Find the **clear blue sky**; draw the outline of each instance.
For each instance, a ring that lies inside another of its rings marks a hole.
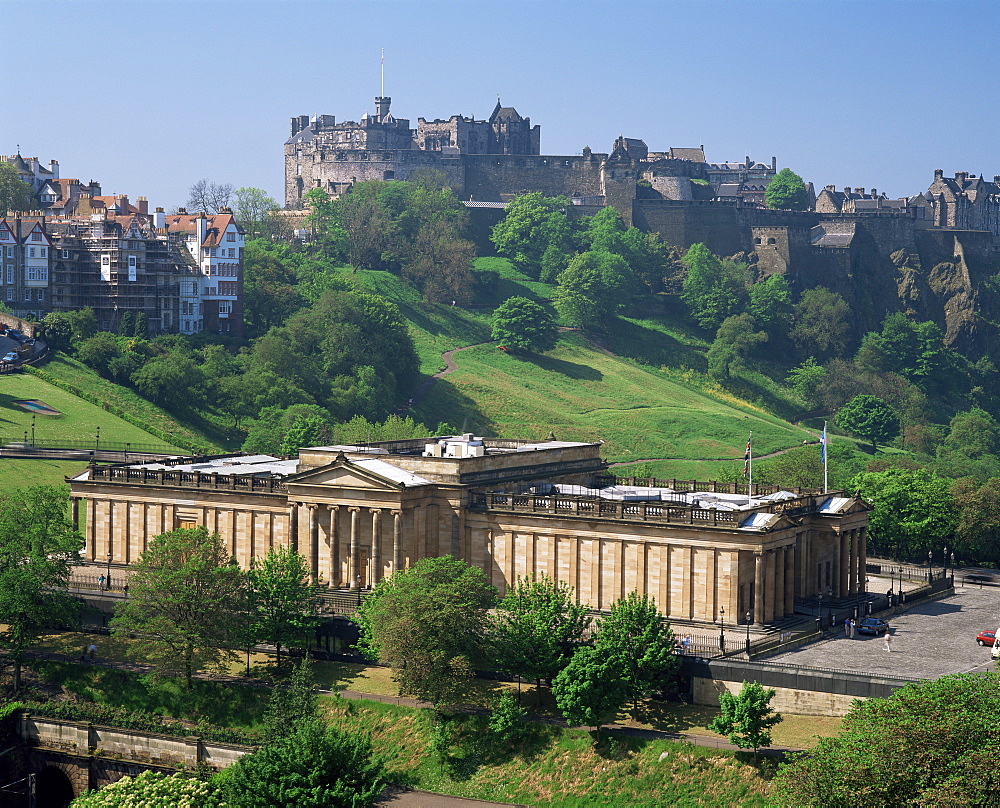
[[[488,116],[498,96],[541,127],[543,154],[574,154],[587,145],[606,152],[618,134],[644,139],[652,150],[704,144],[709,161],[776,158],[820,188],[826,184],[875,187],[897,197],[927,189],[934,169],[1000,175],[1000,98],[996,50],[1000,5],[996,0],[844,0],[724,1],[615,0],[372,0],[368,2],[299,0],[135,0],[131,2],[3,0],[4,42],[0,58],[5,87],[0,108],[0,153],[59,159],[62,177],[101,180],[105,192],[148,196],[152,205],[184,205],[190,184],[201,178],[261,188],[282,199],[282,148],[291,115],[326,113],[356,121],[379,93],[379,51],[386,50],[386,89],[397,117]]]

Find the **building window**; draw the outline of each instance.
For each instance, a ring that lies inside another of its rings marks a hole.
[[[220,315],[227,315],[232,313],[232,301],[220,301],[218,311]]]
[[[235,242],[236,240],[236,234],[232,232],[228,232],[230,233],[227,233],[227,241],[230,242]]]
[[[14,247],[9,245],[6,249],[6,257],[9,258],[13,258],[14,256]]]
[[[39,249],[39,257],[46,258],[47,256],[47,249],[46,247],[42,247],[40,248]]]
[[[29,249],[28,247],[28,258],[32,258],[36,257],[36,251],[34,247],[30,247]]]
[[[9,301],[14,301],[15,291],[12,287],[7,289],[6,299]]]
[[[44,301],[45,297],[45,291],[40,289],[41,290],[38,290],[37,298],[39,302],[40,302]]]
[[[7,264],[7,284],[15,284],[15,266],[12,264]]]
[[[61,258],[65,259],[69,259],[71,257],[70,252],[69,250],[61,250]]]
[[[42,241],[43,237],[41,233],[36,231],[31,234],[31,240],[34,241]]]
[[[30,301],[31,299],[31,290],[26,289],[24,292],[24,300],[26,301]]]
[[[228,257],[231,258],[235,258],[236,251],[235,248],[229,248],[228,251]]]

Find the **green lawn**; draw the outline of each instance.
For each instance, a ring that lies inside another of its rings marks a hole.
[[[9,458],[0,458],[0,492],[36,485],[66,486],[65,477],[72,476],[82,471],[88,464],[80,461],[58,461]]]
[[[493,435],[542,438],[551,431],[564,440],[605,441],[604,456],[614,462],[652,458],[742,458],[749,432],[753,430],[755,447],[762,453],[801,444],[804,432],[761,409],[720,390],[710,393],[698,388],[701,381],[693,371],[688,375],[658,370],[596,349],[581,335],[564,332],[556,349],[542,356],[520,358],[500,352],[494,345],[473,348],[456,355],[458,370],[436,385],[418,411],[426,422],[444,420],[468,430]]]
[[[0,375],[0,440],[6,442],[23,440],[25,431],[31,433],[32,413],[14,404],[14,400],[41,400],[62,414],[55,416],[38,414],[35,418],[35,437],[39,440],[57,440],[92,441],[99,425],[102,440],[109,441],[164,445],[162,440],[100,408],[27,373]],[[133,406],[128,406],[133,411],[142,411]]]

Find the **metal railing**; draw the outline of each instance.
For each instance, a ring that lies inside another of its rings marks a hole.
[[[236,475],[165,470],[154,470],[121,466],[95,467],[91,470],[91,480],[130,484],[201,488],[220,490],[241,491],[263,493],[283,493],[287,490],[284,482],[276,478],[251,475]]]
[[[14,448],[64,449],[69,450],[94,451],[112,451],[176,455],[181,454],[184,450],[162,443],[137,443],[93,439],[83,440],[64,438],[33,438],[28,434],[22,439],[6,440],[5,447]]]

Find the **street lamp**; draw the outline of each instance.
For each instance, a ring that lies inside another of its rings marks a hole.
[[[822,632],[823,626],[823,617],[822,608],[823,596],[823,592],[821,589],[818,594],[818,623],[820,632]]]
[[[933,578],[932,563],[932,551],[928,549],[928,583],[932,583]]]
[[[829,621],[831,628],[833,625],[833,591],[832,587],[828,587],[828,601]]]
[[[98,450],[99,452],[100,431],[100,427],[99,424],[96,428],[95,445],[95,456]]]
[[[719,644],[720,642],[720,649],[721,653],[725,654],[725,638],[724,629],[725,611],[724,606],[720,606],[720,618],[721,622]]]
[[[750,627],[752,619],[752,612],[748,610],[745,616],[746,620],[746,652],[749,659],[750,652]]]
[[[36,416],[33,412],[31,419],[31,442],[33,448],[35,444],[35,422]]]
[[[109,551],[107,561],[107,568],[106,579],[105,583],[107,591],[110,591],[111,587],[110,569],[112,560],[112,553],[113,552]]]

